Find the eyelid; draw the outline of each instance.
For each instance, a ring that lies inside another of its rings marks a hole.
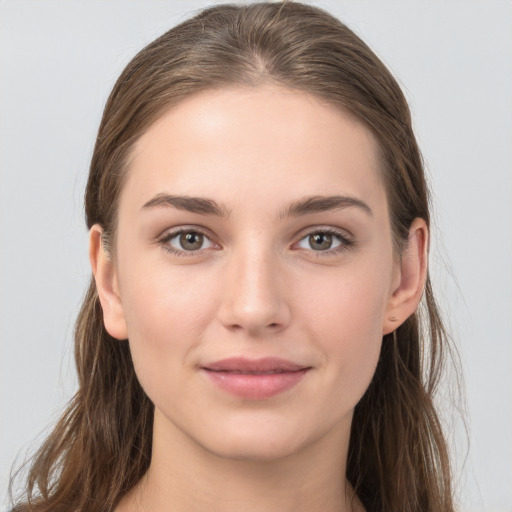
[[[162,246],[169,253],[179,256],[197,256],[212,248],[217,250],[222,248],[220,244],[215,241],[215,238],[208,229],[195,225],[182,225],[167,229],[163,234],[157,237],[156,243]],[[291,249],[298,250],[315,254],[317,256],[326,256],[336,254],[349,249],[355,245],[354,237],[350,232],[345,229],[329,226],[320,226],[316,225],[305,228],[299,232],[297,241],[292,244]],[[212,245],[210,247],[187,251],[176,248],[167,243],[181,233],[194,232],[203,235]],[[340,244],[331,249],[321,250],[298,248],[296,246],[307,237],[317,233],[328,234],[335,236],[340,242]]]
[[[169,253],[179,256],[196,256],[207,250],[214,248],[220,248],[220,245],[213,240],[214,238],[207,229],[193,225],[186,225],[168,229],[163,234],[157,237],[156,242],[164,248]],[[182,233],[197,233],[202,235],[211,243],[213,247],[202,248],[200,249],[188,251],[179,249],[170,245],[168,242]]]
[[[298,235],[298,241],[292,244],[292,249],[306,238],[314,234],[320,233],[333,235],[339,239],[341,243],[333,248],[325,250],[319,250],[300,248],[294,249],[315,254],[317,256],[326,256],[336,254],[349,249],[355,245],[354,236],[349,232],[347,230],[330,226],[313,226],[301,231]]]

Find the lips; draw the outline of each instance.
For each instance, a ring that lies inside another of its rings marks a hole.
[[[291,389],[301,381],[311,367],[306,366],[278,358],[266,358],[255,360],[250,360],[243,358],[231,358],[213,362],[201,367],[202,372],[208,377],[209,381],[213,383],[223,391],[241,398],[252,400],[260,400],[267,399]]]
[[[301,370],[306,367],[283,359],[275,358],[266,358],[255,360],[250,360],[242,358],[229,358],[205,365],[205,369],[213,371],[218,371],[253,374],[269,373],[290,372]]]

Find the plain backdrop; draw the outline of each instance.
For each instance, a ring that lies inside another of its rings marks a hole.
[[[10,466],[36,446],[74,391],[75,382],[72,347],[73,324],[90,274],[82,201],[89,160],[104,103],[117,76],[136,51],[207,3],[200,1],[113,0],[103,1],[0,0],[0,508],[4,507]],[[409,100],[417,133],[433,189],[435,214],[431,268],[443,308],[460,352],[466,380],[469,450],[457,407],[446,401],[449,394],[445,389],[441,400],[455,462],[455,483],[460,495],[460,510],[470,512],[512,512],[512,5],[510,1],[403,0],[399,1],[327,0],[315,3],[334,13],[364,38],[397,76]]]

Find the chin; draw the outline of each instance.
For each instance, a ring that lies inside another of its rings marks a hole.
[[[259,421],[247,418],[246,421],[229,422],[228,424],[217,424],[215,430],[210,430],[196,439],[205,449],[221,458],[249,462],[267,462],[285,459],[301,452],[320,438],[322,433],[309,431],[304,426],[304,422],[295,422],[291,424],[285,421],[267,418],[263,418]]]
[[[279,439],[265,439],[245,436],[242,438],[232,439],[225,443],[212,445],[212,446],[203,445],[203,447],[211,453],[222,459],[239,461],[244,462],[273,462],[287,458],[300,451],[302,447],[300,444],[295,444]]]

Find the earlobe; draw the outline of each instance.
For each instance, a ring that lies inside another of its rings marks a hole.
[[[90,229],[89,240],[89,257],[99,297],[103,312],[103,318],[106,330],[112,337],[122,340],[127,339],[128,335],[126,322],[118,285],[117,271],[114,263],[105,248],[102,238],[103,231],[100,225],[96,224]]]
[[[409,232],[408,243],[402,255],[399,267],[399,275],[389,300],[383,324],[383,334],[387,334],[393,331],[415,312],[421,299],[426,281],[428,262],[428,228],[424,219],[418,218],[412,222]]]

